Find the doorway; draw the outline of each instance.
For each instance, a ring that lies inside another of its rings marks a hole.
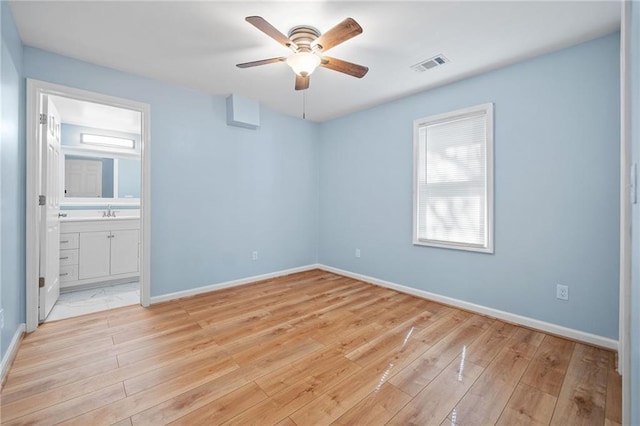
[[[27,240],[26,329],[31,332],[50,315],[61,295],[67,306],[66,314],[58,311],[51,318],[70,316],[69,299],[77,306],[85,299],[95,306],[75,309],[79,315],[100,307],[109,308],[131,303],[132,295],[144,306],[148,306],[150,294],[149,230],[150,206],[149,151],[150,105],[129,100],[30,79],[27,83]],[[100,306],[96,302],[105,295]]]

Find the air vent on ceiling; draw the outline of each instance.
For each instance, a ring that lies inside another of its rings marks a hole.
[[[445,64],[449,62],[449,61],[444,55],[440,54],[411,66],[411,70],[412,69],[417,72],[423,72],[428,70]]]

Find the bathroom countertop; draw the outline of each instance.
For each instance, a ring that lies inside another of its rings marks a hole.
[[[116,217],[61,217],[60,220],[62,222],[71,222],[92,221],[109,221],[132,220],[138,220],[141,218],[138,216],[118,216]]]

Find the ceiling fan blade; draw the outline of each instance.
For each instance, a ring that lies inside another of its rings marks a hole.
[[[325,52],[339,44],[358,35],[363,31],[361,26],[352,18],[347,18],[329,30],[316,39],[312,44],[312,48]]]
[[[277,58],[273,58],[255,61],[238,64],[236,66],[240,68],[247,68],[252,67],[269,64],[277,62],[281,62],[286,61],[286,57],[279,57]]]
[[[326,56],[322,56],[320,66],[326,68],[343,73],[350,75],[357,78],[361,78],[365,76],[370,68],[364,66],[342,60]]]
[[[291,48],[295,51],[297,47],[290,39],[279,31],[263,18],[259,16],[250,16],[245,18],[245,20],[264,33],[279,43],[286,47]]]
[[[296,74],[295,86],[295,90],[305,90],[309,88],[310,79],[309,76],[303,77],[300,76]]]

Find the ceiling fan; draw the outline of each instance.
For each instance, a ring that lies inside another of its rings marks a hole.
[[[287,37],[260,16],[248,16],[245,20],[282,45],[291,49],[294,53],[287,57],[279,57],[237,64],[238,68],[246,68],[280,62],[286,62],[296,74],[295,90],[304,90],[309,88],[309,76],[318,66],[347,74],[361,79],[368,71],[368,67],[322,55],[326,51],[362,33],[362,28],[353,18],[347,18],[323,34],[313,27],[309,26],[298,26],[291,28]]]

